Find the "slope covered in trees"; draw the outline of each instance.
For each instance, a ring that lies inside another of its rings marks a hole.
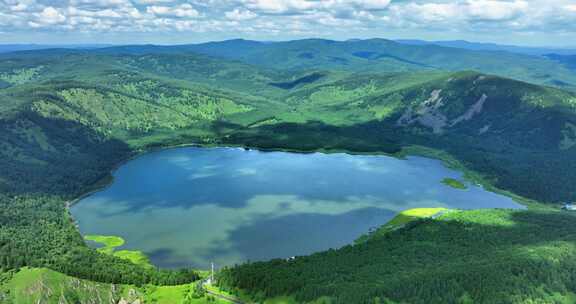
[[[330,299],[332,303],[572,303],[574,298],[576,264],[574,247],[576,234],[575,215],[566,213],[550,212],[491,210],[471,211],[449,212],[436,219],[426,219],[410,223],[403,228],[374,236],[365,242],[290,260],[277,260],[242,265],[222,271],[219,278],[220,284],[233,291],[239,288],[256,300],[289,295],[295,303],[306,303],[321,298]]]

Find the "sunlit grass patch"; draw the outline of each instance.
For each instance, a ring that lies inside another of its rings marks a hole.
[[[45,268],[33,268],[23,267],[4,281],[0,278],[0,303],[28,304],[45,303],[63,303],[62,298],[73,299],[77,300],[73,303],[87,303],[94,299],[99,299],[103,303],[115,303],[118,295],[110,290],[110,285],[105,283],[100,283],[74,278],[58,272]]]
[[[118,247],[122,246],[125,242],[121,237],[113,236],[91,235],[86,235],[84,238],[87,240],[95,242],[103,245],[105,246],[97,249],[100,252],[108,254],[112,254],[115,248]]]
[[[383,226],[391,229],[395,228],[401,225],[403,225],[416,219],[423,218],[431,217],[441,212],[450,210],[446,208],[415,208],[400,212],[397,216]]]
[[[103,245],[105,246],[97,249],[101,253],[113,255],[117,257],[131,261],[132,263],[149,267],[153,267],[150,262],[148,258],[145,254],[140,251],[130,250],[123,250],[115,251],[116,248],[121,246],[126,242],[123,238],[116,236],[89,235],[88,235],[83,238]]]
[[[411,222],[419,219],[428,218],[440,215],[452,210],[445,208],[437,207],[439,208],[418,208],[410,209],[403,211],[398,214],[392,219],[385,224],[369,234],[364,235],[357,239],[354,243],[362,243],[366,241],[375,237],[381,236],[391,231],[399,229],[403,227],[407,224]]]
[[[135,264],[144,265],[150,265],[150,262],[148,258],[145,254],[140,251],[125,250],[122,250],[112,253],[116,256],[120,258],[128,260]]]

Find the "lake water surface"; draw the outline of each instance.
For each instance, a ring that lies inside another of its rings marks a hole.
[[[196,148],[192,147],[166,150],[149,153],[127,163],[114,172],[115,180],[110,187],[83,199],[72,207],[71,211],[83,234],[117,235],[127,240],[122,249],[140,250],[148,255],[154,264],[163,267],[176,267],[189,266],[206,269],[212,261],[220,266],[252,261],[303,255],[348,244],[372,228],[383,224],[399,211],[417,207],[444,207],[465,209],[488,208],[517,208],[522,207],[507,197],[486,191],[480,187],[469,185],[467,190],[454,189],[441,183],[444,178],[461,178],[461,173],[444,167],[440,161],[419,157],[409,157],[403,160],[390,157],[341,154],[266,152],[236,148]]]

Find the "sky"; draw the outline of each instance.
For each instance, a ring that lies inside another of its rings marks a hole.
[[[454,40],[459,39],[472,41],[535,46],[576,47],[576,0],[333,0],[0,0],[0,43],[74,44],[85,43],[134,44],[181,44],[240,38],[265,41],[288,40],[310,38],[323,38],[339,40],[371,38],[441,40]]]

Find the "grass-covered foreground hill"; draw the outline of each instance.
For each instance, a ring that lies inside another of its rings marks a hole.
[[[496,52],[453,51],[452,66],[440,66],[443,48],[430,49],[440,57],[426,56],[421,48],[410,49],[414,57],[398,57],[398,45],[373,41],[347,44],[309,41],[266,46],[224,48],[226,44],[170,47],[121,47],[93,50],[71,50],[57,49],[0,54],[0,273],[27,267],[46,268],[63,276],[107,284],[139,286],[182,286],[200,279],[197,270],[160,270],[122,255],[87,248],[66,207],[81,195],[109,182],[110,171],[131,156],[154,148],[184,144],[235,145],[303,151],[315,150],[397,154],[419,153],[443,159],[464,170],[477,182],[551,205],[576,198],[576,94],[539,84],[550,83],[548,78],[536,79],[539,71],[568,84],[574,76],[569,68],[551,59],[521,55],[503,65]],[[295,260],[303,269],[279,261],[241,266],[221,275],[226,288],[242,288],[241,296],[261,297],[285,297],[294,301],[322,301],[324,295],[345,303],[393,300],[415,303],[419,292],[433,302],[483,301],[490,304],[492,299],[522,303],[526,298],[512,296],[524,293],[536,300],[568,299],[576,283],[565,270],[571,269],[570,259],[576,252],[568,234],[573,228],[569,213],[525,211],[519,213],[506,211],[454,213],[413,227],[422,237],[414,241],[410,225],[368,242]],[[475,283],[491,281],[496,272],[501,283],[493,293],[491,285],[441,285],[464,276],[464,265],[487,265],[489,255],[507,267],[474,269]],[[508,73],[513,65],[530,72]],[[306,274],[306,287],[293,283]],[[519,269],[540,269],[542,277]],[[265,269],[270,277],[263,278],[255,269]],[[486,62],[506,68],[502,74]],[[227,44],[255,44],[247,41],[232,41]],[[407,287],[412,280],[419,291]],[[348,269],[350,263],[356,266],[354,272]],[[354,290],[354,296],[341,290]]]
[[[230,303],[199,290],[199,282],[172,286],[160,286],[148,285],[140,286],[94,282],[75,278],[44,268],[32,268],[24,267],[17,271],[13,271],[0,274],[0,303],[7,304],[107,304],[115,303],[124,304],[140,304],[144,303],[165,304],[204,304],[213,303],[217,304]]]

